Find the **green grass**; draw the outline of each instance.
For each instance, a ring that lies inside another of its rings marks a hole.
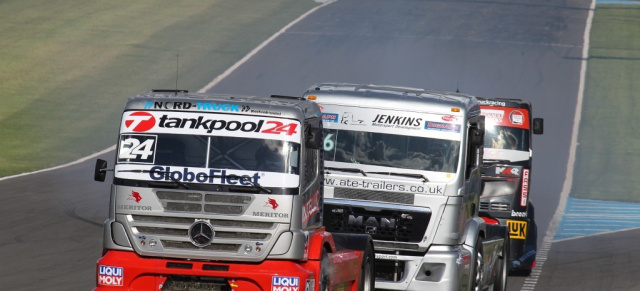
[[[595,12],[591,34],[590,53],[588,64],[586,90],[579,136],[579,143],[576,160],[576,169],[571,196],[580,198],[623,201],[640,202],[640,180],[636,177],[640,170],[640,6],[599,5]]]
[[[318,4],[311,0],[234,0],[200,1],[195,0],[173,1],[164,0],[148,1],[84,1],[9,0],[0,2],[0,95],[0,177],[62,164],[103,149],[115,143],[119,116],[127,97],[155,88],[175,88],[176,55],[180,55],[179,88],[197,91],[271,35],[296,18]]]

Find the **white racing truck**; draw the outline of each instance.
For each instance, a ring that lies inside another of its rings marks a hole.
[[[307,90],[305,98],[316,101],[320,105],[324,127],[325,197],[324,224],[332,233],[353,233],[370,234],[374,240],[376,264],[376,288],[391,290],[483,290],[491,287],[495,290],[505,290],[507,278],[508,230],[494,219],[486,219],[478,216],[482,165],[484,117],[480,115],[480,106],[475,97],[461,94],[436,92],[419,89],[383,86],[344,84],[318,84]]]
[[[170,92],[164,90],[145,93],[129,99],[122,114],[114,172],[110,194],[109,215],[104,224],[104,251],[96,266],[96,290],[151,290],[174,291],[193,290],[240,291],[329,291],[334,290],[369,291],[373,289],[374,253],[369,235],[329,233],[322,227],[323,191],[321,114],[317,105],[306,100],[276,96],[266,98],[228,95],[194,94],[182,91]],[[107,161],[97,160],[94,178],[98,181],[106,181]]]

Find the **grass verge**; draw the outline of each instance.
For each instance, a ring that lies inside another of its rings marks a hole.
[[[579,143],[576,160],[576,169],[571,196],[579,198],[636,202],[640,202],[640,179],[636,179],[634,174],[640,172],[640,125],[638,115],[640,111],[640,6],[608,5],[598,5],[593,19],[585,96],[579,135]]]
[[[128,97],[155,88],[175,88],[176,55],[179,55],[179,88],[197,91],[278,30],[319,3],[309,0],[229,0],[207,1],[186,0],[177,2],[168,0],[144,1],[85,1],[7,0],[0,3],[0,81],[0,177],[44,168],[71,161],[108,147],[116,141],[118,121],[122,107]]]

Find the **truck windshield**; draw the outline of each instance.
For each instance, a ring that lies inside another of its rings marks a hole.
[[[270,140],[238,137],[167,134],[121,134],[118,155],[118,164],[141,164],[167,166],[202,168],[210,168],[232,170],[258,171],[293,174],[298,175],[299,171],[298,164],[299,144],[280,140]]]
[[[529,130],[514,127],[496,126],[492,126],[488,125],[485,129],[484,147],[487,148],[523,151],[529,151]]]
[[[457,169],[460,141],[415,136],[401,135],[325,128],[324,132],[324,157],[326,161],[330,161],[407,169],[442,172],[455,173]]]

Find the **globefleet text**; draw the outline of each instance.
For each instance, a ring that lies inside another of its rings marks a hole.
[[[172,171],[171,167],[153,166],[149,172],[150,179],[158,181],[161,180],[168,181],[177,180],[183,182],[196,182],[201,183],[222,184],[251,186],[257,184],[260,177],[258,173],[254,173],[252,176],[246,175],[239,176],[234,174],[227,174],[227,170],[219,170],[211,169],[207,172],[200,171],[198,172],[193,172],[188,168],[184,168],[181,170]]]

